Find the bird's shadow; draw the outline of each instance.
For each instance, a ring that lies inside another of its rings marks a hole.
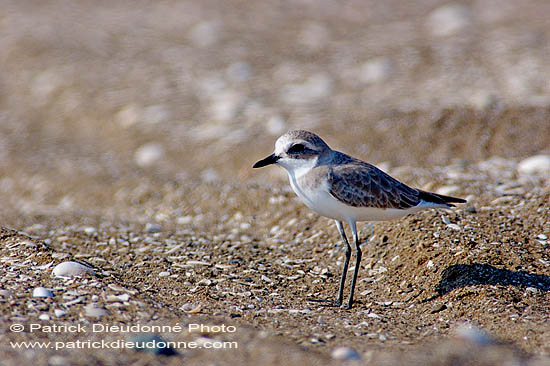
[[[522,287],[531,287],[543,291],[550,291],[550,276],[536,274],[523,271],[514,271],[506,269],[497,268],[487,264],[474,263],[472,264],[461,264],[451,265],[443,271],[441,279],[435,289],[440,297],[441,296],[457,288],[471,286],[479,284],[498,285],[508,285]]]

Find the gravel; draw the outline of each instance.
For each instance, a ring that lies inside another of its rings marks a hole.
[[[289,3],[282,6],[267,2],[168,2],[145,4],[124,1],[111,4],[7,1],[1,39],[2,57],[0,131],[0,302],[3,364],[100,365],[109,364],[334,365],[343,363],[380,365],[501,364],[544,365],[549,363],[550,201],[548,159],[550,108],[548,49],[549,32],[545,2],[407,2]],[[392,222],[379,223],[360,226],[364,256],[356,289],[356,306],[350,311],[327,306],[335,298],[344,252],[333,223],[310,212],[292,193],[283,170],[253,171],[250,164],[271,152],[276,135],[293,128],[313,129],[335,148],[371,162],[413,186],[466,198],[469,203],[447,211],[427,211]],[[174,357],[127,348],[81,349],[71,342],[123,342],[144,335],[201,347],[174,347]],[[9,341],[60,341],[66,348],[14,349]],[[137,331],[91,331],[97,326],[137,326]],[[70,326],[80,331],[46,331],[45,326]],[[211,342],[223,342],[220,349],[204,348]],[[13,324],[23,325],[24,332],[9,330]]]

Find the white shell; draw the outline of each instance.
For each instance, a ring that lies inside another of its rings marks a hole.
[[[48,289],[44,287],[35,287],[32,294],[33,297],[52,297],[54,296],[53,292]]]
[[[77,262],[67,261],[68,262],[63,262],[59,264],[53,269],[52,273],[57,277],[66,277],[81,276],[87,273],[95,275],[95,273],[91,268]]]

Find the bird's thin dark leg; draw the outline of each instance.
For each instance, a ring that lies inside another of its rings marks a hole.
[[[352,280],[350,293],[347,305],[344,307],[347,309],[351,309],[353,303],[354,289],[355,287],[361,260],[362,254],[356,228],[356,222],[349,222],[353,235],[354,242],[356,249],[356,261]]]
[[[340,221],[335,221],[339,232],[345,245],[345,259],[339,287],[338,295],[336,303],[337,306],[341,306],[343,299],[343,293],[345,282],[346,276],[351,255],[351,248],[346,236],[343,226],[343,223]]]

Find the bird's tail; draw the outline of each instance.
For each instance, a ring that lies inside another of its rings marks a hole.
[[[419,198],[427,203],[431,203],[445,205],[449,207],[454,207],[453,203],[466,203],[466,200],[459,198],[443,195],[431,192],[424,191],[422,190],[418,190],[420,194],[419,193]]]

